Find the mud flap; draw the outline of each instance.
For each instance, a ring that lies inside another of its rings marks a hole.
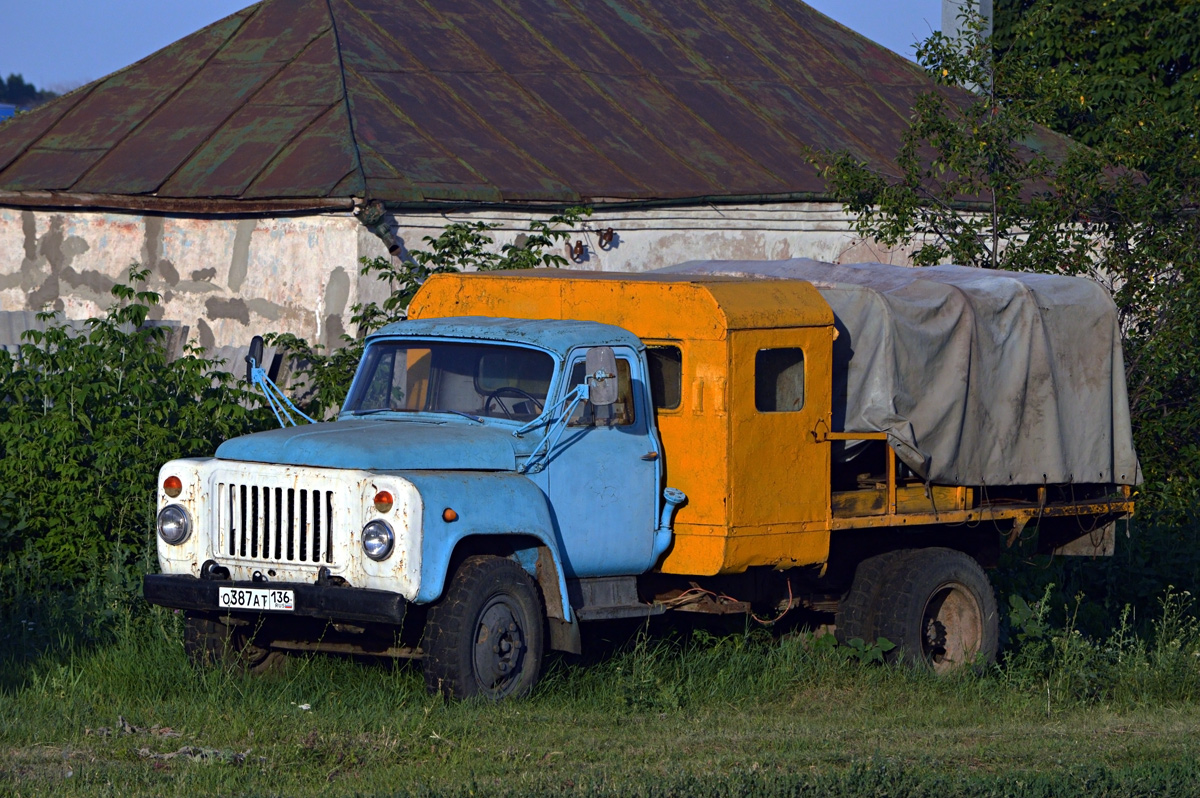
[[[551,551],[548,546],[539,546],[536,567],[536,580],[542,592],[547,613],[550,647],[555,650],[565,651],[577,655],[581,653],[581,640],[578,622],[574,617],[569,621],[564,619],[564,597],[561,589],[559,577]]]
[[[579,625],[577,621],[568,622],[558,618],[548,618],[550,647],[555,650],[563,651],[577,655],[582,653]]]

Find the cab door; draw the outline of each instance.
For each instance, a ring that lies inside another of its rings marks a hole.
[[[557,444],[553,448],[546,470],[551,507],[567,572],[574,577],[638,574],[650,568],[658,510],[660,451],[648,401],[647,380],[643,364],[632,349],[616,347],[618,399],[611,407],[595,407],[586,402],[577,408]],[[566,394],[584,381],[585,350],[577,350],[566,360],[566,380],[560,395]]]

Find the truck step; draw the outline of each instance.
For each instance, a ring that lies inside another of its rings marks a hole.
[[[632,604],[601,606],[596,605],[581,607],[574,610],[576,617],[580,621],[612,620],[634,618],[646,618],[662,614],[667,608],[662,604],[646,604],[638,603]]]
[[[641,602],[638,596],[636,576],[617,576],[574,579],[568,580],[568,590],[575,614],[580,621],[607,620],[630,618],[645,618],[663,613],[666,608],[656,603],[650,604]]]

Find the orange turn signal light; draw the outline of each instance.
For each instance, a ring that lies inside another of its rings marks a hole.
[[[457,520],[459,516],[456,511],[450,508],[446,508],[442,513],[442,517],[445,522],[453,522]]]
[[[179,477],[175,476],[168,476],[163,483],[163,490],[169,497],[174,498],[179,496],[182,490],[182,483]]]
[[[393,497],[390,492],[381,490],[374,496],[374,506],[378,512],[383,513],[390,511],[394,503]]]

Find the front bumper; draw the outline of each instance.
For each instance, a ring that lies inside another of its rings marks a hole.
[[[270,612],[275,615],[312,617],[334,621],[354,621],[400,625],[405,616],[408,603],[401,595],[389,591],[307,583],[257,582],[201,579],[188,575],[153,574],[144,576],[143,595],[148,602],[166,607],[192,610],[229,612],[217,606],[218,588],[224,587],[288,589],[293,591],[295,610],[287,612]],[[251,610],[235,613],[252,615],[261,614]]]

